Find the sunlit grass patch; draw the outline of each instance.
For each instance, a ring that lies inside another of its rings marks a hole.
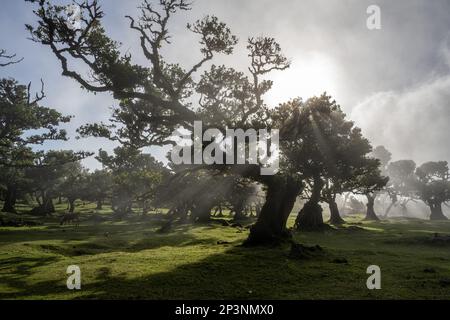
[[[344,226],[324,232],[294,233],[294,240],[305,245],[322,247],[324,253],[305,260],[289,257],[290,246],[246,248],[239,246],[249,233],[245,228],[225,227],[217,223],[198,225],[176,225],[167,233],[158,233],[161,223],[157,215],[138,216],[122,221],[109,220],[96,224],[89,220],[90,213],[86,212],[79,227],[72,226],[60,227],[55,217],[41,226],[0,229],[0,299],[120,299],[331,299],[411,299],[424,298],[435,299],[450,298],[447,284],[450,277],[450,251],[447,246],[430,245],[416,240],[433,237],[435,233],[443,236],[450,235],[450,224],[406,219],[393,219],[388,222],[361,222],[362,216],[346,217],[347,222]],[[80,266],[82,273],[82,290],[72,292],[66,288],[66,267],[73,264]],[[382,273],[382,290],[370,291],[366,288],[367,267],[373,264],[379,265]],[[295,217],[288,220],[291,226]]]

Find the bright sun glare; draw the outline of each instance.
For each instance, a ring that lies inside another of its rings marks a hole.
[[[336,91],[337,82],[336,77],[336,68],[332,60],[321,54],[316,53],[303,57],[297,57],[293,58],[291,67],[285,71],[275,73],[271,78],[274,82],[273,89],[267,95],[268,104],[273,106],[296,97],[301,97],[305,100],[315,95],[319,95],[326,91],[329,94],[333,95]]]

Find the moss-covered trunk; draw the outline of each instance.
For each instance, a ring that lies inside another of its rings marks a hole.
[[[315,175],[313,179],[313,187],[311,196],[307,203],[303,207],[300,211],[297,217],[295,225],[297,230],[310,230],[312,231],[321,229],[324,227],[324,223],[322,213],[322,207],[320,206],[321,194],[322,190],[324,186],[324,182],[319,175]]]
[[[191,214],[194,221],[197,222],[201,223],[208,222],[211,220],[211,212],[215,205],[215,204],[214,200],[207,197],[204,198],[196,199],[195,203],[192,209]]]
[[[75,209],[75,199],[73,198],[68,198],[69,208],[69,213],[74,213]]]
[[[344,224],[345,222],[340,215],[340,213],[336,202],[335,199],[331,199],[329,203],[330,215],[330,224],[337,225]]]
[[[368,201],[366,207],[367,205],[367,208],[365,220],[374,221],[380,220],[379,219],[375,211],[374,207],[376,196],[377,195],[373,195],[367,194],[366,196]]]
[[[8,185],[7,188],[5,196],[5,201],[1,212],[17,213],[15,206],[17,199],[17,190],[16,186],[12,185]]]
[[[447,217],[443,214],[442,207],[442,203],[440,202],[434,201],[430,201],[428,205],[429,205],[431,211],[430,220],[447,220]]]
[[[265,203],[262,207],[256,223],[251,227],[249,236],[243,245],[260,245],[277,243],[281,240],[289,238],[289,233],[286,226],[288,218],[294,206],[296,199],[302,188],[302,185],[293,179],[273,176],[273,178],[266,182],[267,188]]]

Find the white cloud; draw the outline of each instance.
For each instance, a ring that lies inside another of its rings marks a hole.
[[[371,96],[356,106],[351,114],[351,118],[363,129],[363,133],[376,145],[382,144],[390,149],[396,159],[405,158],[411,158],[419,163],[432,160],[450,160],[449,128],[450,116],[450,76],[445,76],[424,83],[408,90],[395,92],[394,91],[377,93]]]

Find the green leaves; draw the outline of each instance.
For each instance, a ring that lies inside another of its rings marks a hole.
[[[30,88],[26,86],[18,84],[18,82],[12,79],[0,79],[0,160],[5,166],[6,162],[13,166],[12,160],[7,151],[14,148],[22,149],[30,145],[42,144],[48,140],[67,140],[67,134],[65,130],[57,128],[60,124],[70,122],[71,116],[64,116],[59,112],[51,108],[40,106],[38,103],[41,97],[33,101],[30,100]]]
[[[329,96],[324,94],[319,97],[314,97],[304,102],[300,99],[295,99],[289,102],[282,104],[273,111],[272,116],[275,126],[281,128],[280,136],[283,161],[289,173],[295,172],[302,178],[308,180],[315,176],[319,176],[327,180],[326,194],[337,194],[349,191],[360,193],[372,192],[383,188],[388,179],[382,176],[379,168],[380,164],[379,160],[368,157],[372,149],[368,140],[363,137],[359,128],[355,127],[353,122],[346,119],[346,115],[341,110],[339,105]]]
[[[206,56],[211,56],[214,52],[219,53],[223,53],[228,55],[233,53],[234,46],[238,43],[237,37],[231,33],[231,31],[225,23],[219,21],[217,17],[208,15],[201,20],[197,20],[194,24],[188,24],[187,28],[193,32],[201,36],[200,44],[202,45],[201,52]]]
[[[427,204],[433,203],[440,204],[444,202],[450,201],[450,189],[449,170],[447,161],[439,161],[435,162],[431,161],[423,164],[416,169],[416,174],[417,178],[416,185],[418,196]]]
[[[101,149],[96,159],[101,162],[104,167],[111,175],[111,179],[113,183],[112,190],[114,197],[124,202],[130,203],[134,200],[145,199],[153,199],[155,191],[162,181],[164,176],[168,175],[168,171],[163,164],[155,160],[151,155],[142,153],[137,149],[130,147],[119,147],[114,150],[114,155],[110,155]]]
[[[281,47],[275,40],[274,38],[266,37],[258,37],[254,38],[252,37],[248,39],[248,43],[247,48],[249,52],[248,56],[252,59],[250,71],[254,74],[262,75],[274,70],[284,70],[290,67],[290,61],[282,54]]]

